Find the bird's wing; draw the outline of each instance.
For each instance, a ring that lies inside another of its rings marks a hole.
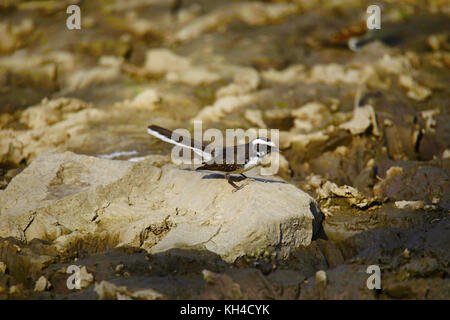
[[[248,145],[241,145],[237,146],[233,146],[225,147],[217,152],[215,157],[210,160],[205,162],[202,166],[195,170],[206,170],[227,172],[231,172],[238,171],[243,168],[244,168],[248,158]]]
[[[193,150],[196,153],[201,156],[207,161],[212,160],[212,155],[204,151],[206,147],[203,143],[200,142],[167,129],[154,125],[150,125],[147,130],[149,134],[163,141],[186,148]]]

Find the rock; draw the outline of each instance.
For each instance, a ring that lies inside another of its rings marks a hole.
[[[125,299],[120,297],[130,297],[131,293],[129,292],[125,286],[117,286],[107,281],[102,281],[99,283],[95,283],[94,291],[98,294],[98,299],[101,300],[123,300]]]
[[[439,51],[444,43],[447,41],[448,41],[448,34],[444,34],[446,33],[442,34],[432,35],[427,38],[427,43],[433,51]]]
[[[326,285],[327,280],[327,276],[325,271],[324,270],[320,270],[316,272],[315,277],[315,281],[316,285],[320,285],[322,284]]]
[[[4,262],[0,262],[0,274],[5,274],[7,270],[7,267],[5,263]]]
[[[256,100],[257,96],[250,94],[235,96],[227,96],[220,98],[215,101],[213,105],[207,106],[202,109],[197,115],[194,120],[209,121],[217,121],[224,117],[225,115],[234,111]]]
[[[294,64],[285,69],[280,71],[272,69],[262,72],[261,76],[262,76],[264,80],[279,83],[290,83],[301,80],[305,78],[305,66],[300,64]]]
[[[42,276],[36,281],[34,289],[35,292],[42,292],[47,290],[51,288],[51,284],[45,276]]]
[[[24,51],[19,50],[13,54],[5,57],[0,57],[0,68],[3,70],[8,70],[9,83],[19,82],[23,85],[32,86],[39,86],[45,92],[52,91],[58,88],[58,70],[59,63],[54,55],[48,55],[44,56],[33,54],[28,54]],[[36,101],[32,98],[33,103]]]
[[[294,145],[296,147],[300,149],[305,149],[309,144],[316,143],[320,144],[325,142],[331,137],[325,131],[321,130],[316,132],[305,134],[297,134],[293,132],[287,131],[280,131],[280,148],[283,149],[288,148]]]
[[[144,67],[146,70],[152,74],[158,75],[162,75],[168,72],[179,72],[188,69],[191,65],[190,61],[187,58],[179,56],[173,53],[167,49],[159,48],[161,49],[153,49],[148,51],[146,55],[146,59]]]
[[[425,110],[421,112],[421,115],[425,122],[425,131],[434,133],[435,131],[436,121],[435,117],[440,114],[440,110],[438,108],[434,108],[436,109]]]
[[[194,86],[210,84],[220,80],[220,75],[209,71],[204,68],[199,67],[195,68],[190,68],[182,72],[170,72],[166,74],[166,80],[170,82],[181,83]]]
[[[408,89],[407,96],[412,99],[418,101],[422,101],[426,99],[432,94],[431,90],[425,87],[420,85],[413,79],[411,75],[407,74],[403,74],[399,76],[399,81],[400,85]]]
[[[301,286],[299,299],[359,299],[370,300],[375,299],[373,291],[368,289],[365,284],[368,276],[366,272],[366,267],[364,266],[341,264],[335,268],[327,270],[325,278],[327,283],[325,288],[323,280],[324,280],[323,273],[319,273],[319,276],[316,275],[309,278],[306,284]],[[358,283],[358,286],[350,285],[350,283]]]
[[[152,93],[146,93],[143,99],[139,98],[139,107],[129,105],[130,101],[125,100],[104,108],[96,108],[91,104],[78,99],[70,98],[43,99],[39,104],[31,106],[19,116],[20,128],[17,128],[17,120],[14,128],[6,128],[0,131],[0,162],[18,165],[30,163],[39,153],[53,151],[80,150],[84,153],[91,154],[120,154],[132,156],[140,155],[137,150],[148,149],[148,135],[144,129],[148,124],[149,114],[158,106],[147,104],[144,108],[142,99],[148,101],[156,99]],[[157,124],[166,127],[180,126],[172,120],[161,117]],[[105,124],[108,128],[108,134],[105,134]],[[172,103],[178,103],[181,101],[176,99]]]
[[[305,81],[311,83],[315,83],[336,84],[340,83],[359,84],[366,81],[371,78],[375,77],[376,73],[374,67],[369,65],[354,68],[333,63],[321,65],[319,64],[313,66],[308,75],[306,76]]]
[[[23,19],[20,24],[16,25],[12,25],[5,23],[0,23],[0,36],[2,40],[0,44],[0,53],[4,54],[6,53],[10,53],[19,48],[23,46],[24,44],[23,38],[32,32],[35,26],[33,20],[29,19]]]
[[[147,50],[144,69],[148,74],[159,77],[163,76],[168,82],[179,83],[195,86],[212,84],[220,80],[227,81],[232,77],[233,81],[229,84],[218,89],[216,93],[217,98],[221,98],[227,96],[238,96],[246,94],[258,88],[260,81],[259,73],[254,68],[231,65],[221,62],[205,62],[199,63],[192,58],[178,55],[167,49],[162,48]]]
[[[260,25],[275,20],[277,20],[287,15],[295,13],[298,9],[297,4],[279,3],[244,2],[222,6],[213,11],[198,18],[180,29],[175,36],[175,41],[182,41],[182,42],[194,39],[198,37],[207,31],[216,29],[238,19],[250,25]]]
[[[176,15],[178,22],[182,23],[183,25],[188,23],[189,22],[190,22],[201,14],[202,10],[202,6],[198,3],[192,3],[194,4],[188,6],[185,8],[180,8]]]
[[[92,105],[77,99],[62,98],[58,98],[53,100],[43,99],[41,103],[35,106],[32,106],[26,109],[21,116],[20,121],[22,123],[33,129],[38,129],[43,128],[66,119],[70,116],[71,113],[75,113],[83,109],[92,108]]]
[[[388,73],[395,74],[399,74],[403,72],[405,72],[411,69],[411,64],[407,57],[405,56],[400,55],[394,56],[387,54],[385,54],[378,62],[378,67],[382,70]]]
[[[340,128],[348,130],[354,135],[363,134],[371,125],[372,132],[375,136],[379,136],[380,132],[377,124],[375,112],[372,106],[366,105],[367,106],[359,107],[354,109],[353,118],[349,121],[344,123],[339,126]]]
[[[22,11],[29,11],[38,10],[48,14],[64,11],[66,9],[67,5],[68,4],[63,3],[50,1],[51,2],[37,2],[31,1],[33,2],[26,2],[18,3],[18,9]]]
[[[127,12],[125,17],[126,29],[129,30],[137,36],[140,37],[150,36],[152,35],[156,36],[162,33],[162,30],[160,30],[158,24],[148,19],[139,19],[135,11],[130,11],[132,12]]]
[[[233,14],[232,10],[228,9],[217,12],[212,12],[197,18],[193,22],[189,23],[180,30],[175,34],[175,41],[186,41],[194,39],[198,37],[202,34],[208,30],[211,30],[217,27],[220,23],[224,23],[228,20],[233,18]]]
[[[380,113],[380,117],[385,119],[387,126],[383,124],[383,134],[389,156],[394,159],[409,159],[414,160],[426,154],[429,156],[433,153],[439,154],[438,149],[440,149],[439,144],[436,140],[432,130],[426,130],[426,119],[421,117],[419,112],[406,108],[403,104],[399,104],[399,106],[392,111],[390,116],[385,117],[386,113]],[[424,148],[424,150],[419,149]]]
[[[237,9],[237,13],[242,20],[250,25],[262,25],[271,21],[276,20],[288,15],[295,13],[298,9],[297,5],[293,3],[273,3],[251,2],[240,4],[240,6]]]
[[[159,168],[151,166],[144,161],[136,162],[108,160],[65,152],[42,154],[12,180],[5,190],[0,192],[1,209],[0,216],[0,237],[24,237],[28,242],[35,238],[53,242],[58,251],[62,252],[79,242],[88,241],[89,237],[96,237],[100,245],[139,247],[153,253],[165,251],[175,248],[197,248],[217,253],[226,261],[232,262],[242,256],[260,256],[273,253],[285,258],[295,248],[308,245],[321,224],[322,216],[314,200],[300,189],[282,182],[270,183],[253,180],[239,192],[233,193],[228,183],[219,176],[181,169],[168,164]]]
[[[292,111],[292,116],[296,118],[294,124],[294,130],[301,130],[306,132],[310,132],[316,128],[320,128],[323,124],[324,120],[324,116],[328,111],[327,107],[324,104],[316,102],[311,102],[304,105],[297,109]]]
[[[78,275],[78,279],[80,280],[80,288],[82,289],[88,287],[94,281],[94,277],[93,274],[89,273],[87,270],[86,266],[78,266],[80,267],[80,271]]]
[[[386,172],[386,179],[391,179],[395,177],[403,174],[403,168],[401,167],[395,166],[391,166]]]
[[[90,104],[77,99],[62,98],[58,98],[53,100],[43,99],[40,104],[30,107],[23,112],[19,120],[24,125],[31,130],[16,130],[8,129],[0,130],[0,162],[4,162],[18,164],[32,158],[42,151],[56,150],[59,148],[72,137],[76,136],[73,132],[78,130],[81,123],[87,120],[87,118],[94,119],[98,113]]]
[[[323,299],[324,297],[327,284],[327,275],[325,271],[324,270],[320,270],[316,272],[315,277],[315,289],[317,290],[320,299]]]
[[[67,79],[67,86],[72,89],[81,89],[95,84],[96,85],[117,79],[120,75],[120,67],[111,67],[99,66],[86,70],[80,70],[70,75]]]
[[[142,289],[144,290],[139,290],[132,293],[132,297],[135,299],[140,300],[164,300],[168,299],[164,295],[160,293],[155,290],[151,289]]]
[[[205,269],[202,272],[206,285],[204,294],[203,299],[211,299],[216,300],[231,299],[235,300],[248,299],[247,295],[243,293],[239,284],[239,283],[234,282],[232,278],[228,275],[224,274],[218,274],[211,271]]]
[[[268,275],[268,279],[276,292],[279,292],[279,297],[276,298],[285,300],[292,299],[292,297],[297,297],[298,292],[301,285],[306,278],[302,273],[297,271],[293,270],[278,269]]]
[[[396,202],[399,207],[405,207],[409,206],[416,207],[421,207],[423,203],[423,206],[433,210],[434,206],[446,209],[450,209],[450,199],[449,194],[443,191],[449,189],[448,170],[439,167],[439,163],[430,162],[427,164],[423,162],[412,162],[404,165],[400,168],[395,166],[386,171],[386,178],[378,182],[373,188],[374,195],[379,199],[387,198]]]
[[[153,110],[156,108],[156,104],[161,101],[161,98],[156,90],[152,89],[146,89],[135,97],[128,105],[137,108],[145,108],[149,110]]]
[[[251,68],[237,68],[234,75],[232,83],[228,85],[217,90],[216,95],[218,98],[226,96],[233,96],[245,94],[257,89],[260,83],[260,79],[259,75],[257,71]]]
[[[117,272],[121,272],[123,270],[124,266],[124,264],[120,264],[116,266],[115,271]]]
[[[244,116],[246,120],[250,122],[251,124],[255,125],[260,128],[266,128],[267,126],[264,122],[263,118],[263,114],[261,110],[259,110],[249,109],[244,112]]]
[[[290,168],[289,163],[286,158],[282,155],[278,153],[272,153],[264,158],[261,163],[262,166],[261,171],[261,175],[276,175],[281,177],[285,179],[289,179],[292,175],[292,171]]]
[[[327,181],[316,191],[319,199],[327,199],[333,197],[342,197],[346,199],[351,205],[354,205],[360,208],[364,208],[370,205],[373,201],[373,199],[367,198],[363,195],[356,189],[352,187],[347,185],[339,187],[334,182]]]
[[[160,76],[165,75],[167,81],[172,82],[178,82],[190,85],[196,85],[212,83],[220,79],[220,74],[210,71],[205,66],[194,66],[188,58],[176,55],[167,49],[152,49],[147,52],[144,69],[151,74]]]
[[[407,259],[411,258],[410,257],[410,252],[408,248],[405,248],[404,252],[403,250],[403,257]]]
[[[343,83],[348,84],[359,84],[371,80],[374,84],[379,85],[379,81],[374,67],[369,65],[363,66],[346,66],[334,63],[328,64],[316,64],[307,73],[304,69],[304,65],[296,64],[292,65],[281,71],[275,70],[269,70],[262,73],[262,77],[266,80],[278,83],[289,83],[297,81],[303,81],[307,83],[322,83],[332,85]]]

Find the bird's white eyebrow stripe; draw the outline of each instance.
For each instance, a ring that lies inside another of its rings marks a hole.
[[[177,145],[181,147],[190,149],[194,151],[196,153],[201,156],[207,161],[211,160],[212,157],[208,154],[197,148],[177,142],[176,141],[166,137],[158,132],[148,128],[147,130],[149,134],[154,136],[166,142]]]

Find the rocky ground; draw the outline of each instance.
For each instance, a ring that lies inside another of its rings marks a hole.
[[[143,1],[2,1],[0,11],[0,299],[411,299],[450,299],[450,219],[450,89],[450,8],[447,1],[382,1],[382,29],[375,34],[376,39],[352,52],[347,45],[348,32],[357,34],[371,1],[353,0],[329,1]],[[194,120],[201,120],[204,128],[280,129],[280,170],[276,176],[260,176],[257,169],[248,174],[255,178],[235,193],[223,178],[170,162],[171,146],[150,137],[145,130],[150,123],[170,128],[193,128]],[[66,7],[75,2],[81,6],[81,30],[66,29]],[[370,264],[381,268],[381,289],[369,290],[366,285]],[[71,290],[67,287],[70,265],[80,266],[81,290]]]

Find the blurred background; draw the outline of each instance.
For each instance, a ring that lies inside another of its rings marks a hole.
[[[291,280],[302,282],[320,269],[335,268],[337,281],[324,297],[369,298],[352,289],[351,269],[358,264],[358,254],[365,252],[362,259],[384,263],[389,271],[387,289],[382,293],[384,298],[449,298],[448,266],[449,260],[448,222],[436,229],[433,223],[447,217],[449,208],[450,110],[450,3],[445,0],[404,0],[374,1],[356,0],[224,1],[220,0],[40,1],[2,0],[0,4],[0,188],[5,189],[11,180],[39,154],[48,151],[69,151],[111,159],[134,160],[153,154],[169,154],[172,147],[147,136],[146,126],[155,124],[172,129],[185,128],[192,130],[194,120],[203,120],[203,128],[279,129],[282,153],[278,175],[316,198],[327,218],[323,226],[330,242],[320,241],[283,264],[285,270],[304,271],[300,281],[283,274],[273,281],[288,287]],[[410,266],[404,249],[413,242],[411,236],[418,233],[438,239],[434,244],[422,243],[415,246],[422,256]],[[367,7],[374,4],[381,8],[381,30],[366,30]],[[65,11],[72,4],[80,6],[81,29],[69,30],[66,23],[71,14]],[[280,267],[263,261],[249,265],[242,262],[246,267],[260,268],[265,275]],[[299,298],[295,288],[277,294],[277,298]],[[323,296],[306,286],[301,297],[318,298]],[[348,237],[372,229],[383,230],[377,233],[366,233],[357,239]],[[396,227],[406,231],[404,237],[395,238]]]

